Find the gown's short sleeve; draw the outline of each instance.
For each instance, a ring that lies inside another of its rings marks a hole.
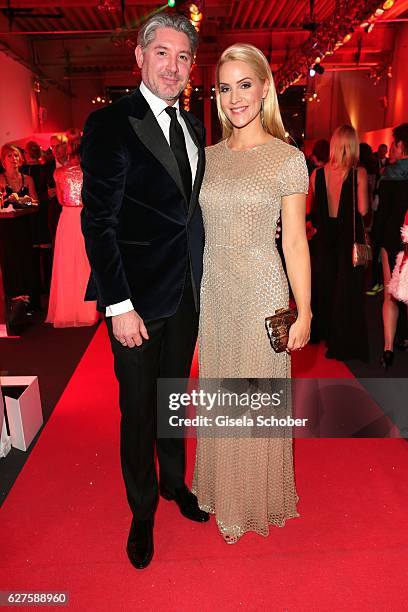
[[[307,194],[309,186],[309,178],[304,154],[299,150],[294,149],[290,154],[283,164],[281,171],[281,197],[300,193]]]

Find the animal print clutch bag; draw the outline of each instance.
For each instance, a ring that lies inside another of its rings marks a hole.
[[[286,349],[289,337],[289,332],[291,325],[297,320],[297,312],[296,308],[283,308],[276,310],[274,315],[265,318],[265,324],[269,339],[270,339],[271,345],[275,352],[279,353],[285,351]]]

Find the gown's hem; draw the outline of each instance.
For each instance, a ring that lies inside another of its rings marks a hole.
[[[268,518],[266,530],[259,529],[245,529],[238,525],[226,527],[223,523],[216,518],[216,522],[221,535],[227,544],[233,544],[238,542],[244,534],[252,532],[264,537],[269,537],[269,526],[280,528],[285,527],[286,521],[295,518],[299,518],[301,515],[295,510],[294,512],[286,515],[277,521]],[[199,508],[203,511],[215,516],[217,511],[212,506],[198,502]],[[195,489],[191,489],[192,493],[197,496],[197,493]],[[299,499],[296,495],[296,502]]]

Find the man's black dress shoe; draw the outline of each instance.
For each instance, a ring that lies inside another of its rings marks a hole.
[[[205,522],[209,520],[209,514],[203,511],[199,508],[196,496],[190,491],[186,485],[184,485],[176,490],[173,494],[163,488],[160,488],[160,493],[163,498],[167,500],[174,500],[177,504],[182,515],[191,520],[198,522]]]
[[[137,569],[143,569],[148,566],[152,559],[154,550],[153,541],[153,520],[138,521],[133,518],[131,525],[127,545],[127,551],[128,557],[132,565]]]

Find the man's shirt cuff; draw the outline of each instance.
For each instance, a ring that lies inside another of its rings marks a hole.
[[[126,299],[126,300],[106,307],[105,315],[108,317],[114,316],[126,313],[134,310],[133,304],[130,299]]]

